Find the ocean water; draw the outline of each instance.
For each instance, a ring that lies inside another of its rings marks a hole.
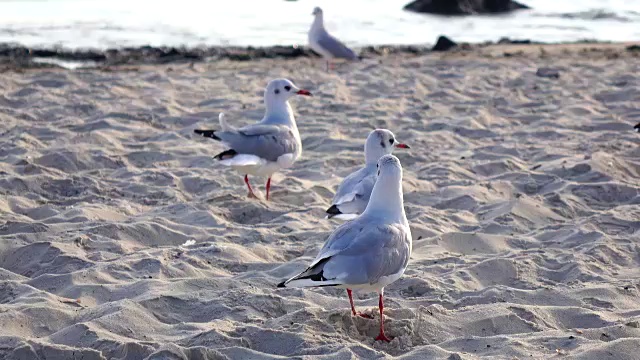
[[[275,45],[306,44],[306,34],[312,20],[311,11],[317,4],[324,8],[326,27],[349,45],[356,46],[383,44],[432,44],[440,33],[459,41],[474,42],[495,41],[503,37],[549,42],[589,40],[612,41],[640,41],[640,0],[521,0],[534,9],[496,16],[443,17],[411,13],[401,9],[409,0],[299,0],[295,1],[273,0],[0,0],[0,42],[11,42],[34,47],[95,48],[99,49],[128,46],[153,45],[187,46],[214,45],[266,46]]]

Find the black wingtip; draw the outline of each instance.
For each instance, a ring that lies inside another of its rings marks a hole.
[[[282,288],[286,287],[285,284],[286,281],[283,281],[277,285],[277,288]]]
[[[228,159],[233,157],[238,154],[237,153],[235,150],[231,149],[230,149],[220,153],[213,157],[218,160],[223,160]]]
[[[634,128],[636,132],[640,132],[640,123],[639,123],[635,125]]]
[[[338,208],[336,205],[332,205],[331,207],[326,210],[329,219],[337,215],[343,214],[342,213]]]
[[[215,135],[215,130],[206,130],[196,129],[195,128],[194,133],[204,136],[203,137],[213,138],[212,139],[216,140],[220,140],[220,138],[219,137]]]

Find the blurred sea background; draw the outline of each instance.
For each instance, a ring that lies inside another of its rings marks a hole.
[[[306,44],[306,35],[312,20],[312,8],[318,5],[324,9],[326,26],[350,46],[389,44],[432,44],[438,35],[444,34],[460,42],[473,42],[496,41],[503,37],[546,42],[569,42],[587,40],[610,41],[634,41],[640,39],[640,0],[520,0],[533,9],[517,11],[508,15],[448,17],[419,14],[402,10],[408,0],[320,0],[312,1],[256,0],[42,0],[0,0],[0,43],[13,43],[33,47],[62,47],[72,49],[87,48],[100,49],[148,45],[155,46],[189,46],[212,45],[261,46]]]

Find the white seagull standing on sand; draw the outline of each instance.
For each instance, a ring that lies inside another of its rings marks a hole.
[[[410,148],[409,146],[396,140],[395,136],[391,131],[384,129],[376,129],[369,134],[366,140],[364,152],[365,152],[365,166],[349,175],[341,182],[332,201],[332,206],[326,210],[328,219],[335,217],[339,219],[346,220],[352,219],[356,217],[364,211],[371,195],[376,179],[376,168],[378,160],[383,156],[392,153],[395,148]]]
[[[406,269],[412,250],[412,239],[403,204],[402,183],[402,168],[399,160],[394,155],[386,155],[378,160],[378,178],[373,188],[370,200],[363,214],[352,221],[339,226],[331,235],[309,267],[299,274],[279,284],[278,287],[315,287],[334,286],[347,289],[353,315],[367,316],[356,312],[353,303],[351,289],[357,289],[367,291],[375,291],[379,292],[380,332],[375,340],[390,341],[384,332],[383,309],[383,288],[400,278]]]
[[[287,79],[277,79],[269,82],[264,94],[264,100],[266,109],[264,117],[259,123],[243,127],[238,129],[231,126],[225,121],[224,114],[220,112],[219,119],[221,130],[194,130],[196,134],[223,142],[229,149],[214,156],[220,163],[231,167],[244,174],[244,180],[249,190],[249,197],[256,197],[249,182],[248,174],[268,177],[266,185],[266,199],[268,200],[272,175],[281,169],[290,167],[300,157],[302,150],[301,140],[291,106],[287,101],[294,95],[301,95],[312,96],[309,91],[300,89]]]
[[[323,57],[326,61],[328,72],[330,65],[330,60],[336,58],[341,58],[351,60],[357,60],[358,56],[354,52],[341,42],[327,32],[324,26],[323,15],[323,10],[319,7],[315,7],[312,13],[315,17],[311,27],[308,33],[308,40],[310,48]]]

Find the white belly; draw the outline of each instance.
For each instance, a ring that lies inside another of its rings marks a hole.
[[[383,288],[399,279],[404,273],[405,267],[397,273],[386,276],[382,276],[376,283],[372,284],[347,285],[341,285],[337,287],[344,288],[348,288],[352,290],[357,290],[365,292],[380,292]]]
[[[276,162],[268,161],[264,159],[256,157],[253,161],[242,161],[234,162],[233,159],[226,160],[221,162],[233,168],[237,171],[241,173],[255,176],[270,177],[275,173],[283,169],[291,167],[300,155],[299,151],[298,153],[281,155]]]

